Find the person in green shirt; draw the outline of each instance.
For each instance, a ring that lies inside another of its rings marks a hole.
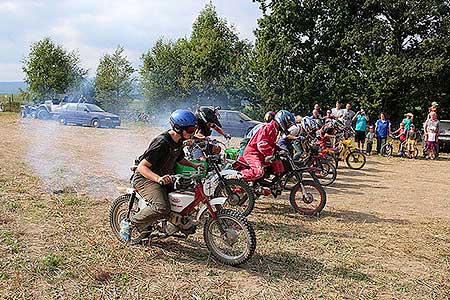
[[[410,129],[410,127],[412,123],[413,117],[414,117],[412,113],[408,113],[404,115],[406,116],[405,117],[402,122],[403,122],[405,126],[404,127],[406,131],[409,131]]]

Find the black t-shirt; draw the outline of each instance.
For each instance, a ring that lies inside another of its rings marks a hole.
[[[198,119],[198,132],[202,134],[203,136],[207,137],[211,136],[212,132],[211,128],[209,127],[207,123],[200,119]]]
[[[152,164],[150,169],[154,172],[160,176],[168,175],[169,174],[173,174],[176,162],[182,160],[184,156],[182,141],[176,143],[167,131],[161,134],[152,140],[148,148],[143,155],[139,157],[139,162],[145,159]]]

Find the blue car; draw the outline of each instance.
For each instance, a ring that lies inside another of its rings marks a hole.
[[[220,118],[220,123],[222,124],[222,128],[224,132],[236,137],[242,137],[246,134],[248,130],[261,122],[255,121],[243,113],[238,111],[226,110],[219,110]]]
[[[54,118],[62,125],[71,124],[82,125],[86,125],[98,128],[101,127],[105,127],[114,128],[121,125],[120,117],[114,114],[106,112],[102,109],[96,105],[87,103],[68,103],[55,110],[54,114]]]

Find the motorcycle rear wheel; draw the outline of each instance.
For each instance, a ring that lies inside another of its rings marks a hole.
[[[366,157],[362,152],[355,150],[353,150],[347,155],[346,160],[348,167],[354,170],[358,170],[363,168],[366,163]]]
[[[252,257],[256,248],[256,236],[252,227],[246,218],[240,213],[236,211],[225,209],[223,209],[216,213],[216,220],[210,217],[205,221],[203,235],[207,248],[216,260],[224,264],[234,266],[244,263]]]
[[[131,199],[131,195],[127,194],[124,194],[115,199],[110,206],[109,213],[109,219],[111,228],[116,238],[117,238],[122,242],[127,242],[120,236],[120,224],[122,220],[126,218],[128,210],[129,203]],[[131,233],[131,243],[136,243],[139,236],[139,232],[134,228],[132,228]],[[130,214],[130,217],[135,214],[139,211],[136,201],[133,206],[132,210]]]
[[[232,190],[232,195],[227,195],[227,192],[224,186],[220,182],[219,184],[214,192],[214,197],[225,197],[228,199],[222,207],[225,208],[229,208],[237,211],[241,213],[245,216],[248,216],[252,211],[255,205],[255,199],[256,197],[248,183],[240,179],[225,179],[223,183]]]

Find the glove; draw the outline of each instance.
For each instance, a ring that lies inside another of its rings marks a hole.
[[[230,140],[231,139],[231,135],[229,134],[224,134],[225,139]]]
[[[274,160],[274,156],[266,156],[264,160],[266,163],[269,163],[273,161]]]

